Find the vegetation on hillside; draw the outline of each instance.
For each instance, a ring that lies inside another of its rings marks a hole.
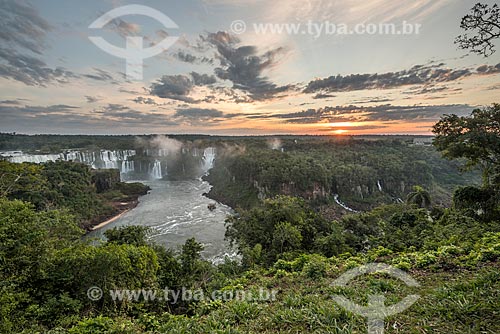
[[[150,243],[147,229],[137,226],[108,230],[106,241],[93,242],[82,238],[83,230],[78,226],[95,204],[109,191],[135,191],[138,185],[114,184],[112,176],[94,174],[84,165],[60,162],[37,165],[0,162],[0,333],[98,334],[187,333],[361,333],[366,331],[366,319],[344,309],[332,300],[332,295],[341,295],[361,305],[366,304],[369,295],[384,294],[387,304],[396,303],[409,294],[420,294],[420,300],[404,312],[384,319],[386,333],[498,333],[500,329],[500,266],[500,199],[498,186],[490,176],[487,183],[456,188],[450,207],[437,206],[432,193],[421,187],[410,188],[407,202],[379,206],[369,211],[344,216],[336,220],[328,220],[316,210],[314,201],[287,195],[271,196],[239,210],[227,220],[227,238],[234,243],[242,256],[241,262],[229,259],[215,266],[201,258],[202,245],[190,238],[178,253]],[[268,150],[264,157],[245,157],[246,169],[240,168],[234,179],[245,179],[247,174],[259,171],[259,182],[276,177],[284,170],[296,177],[298,193],[302,195],[316,182],[325,182],[333,170],[317,162],[336,161],[330,157],[318,158],[333,143],[322,142],[309,147],[310,158],[305,157],[307,143],[299,143],[295,153]],[[381,273],[360,276],[344,287],[332,286],[332,282],[349,269],[373,262],[386,263],[407,272],[420,283],[420,287],[410,287]],[[413,152],[415,148],[392,142],[374,143],[347,141],[342,143],[346,159],[356,153],[358,161],[377,161],[372,172],[384,171],[384,163],[392,166],[394,159],[377,160],[378,154],[363,155],[359,148],[368,147],[397,157],[400,151]],[[457,142],[470,143],[483,138],[496,142],[500,135],[497,127],[483,127],[473,131],[465,129],[457,134]],[[159,297],[166,288],[178,291],[188,289],[210,297],[173,300],[147,299],[142,291],[156,292]],[[216,291],[234,297],[240,290],[262,295],[263,288],[276,298],[245,299],[212,297]],[[446,142],[448,132],[438,133],[438,149],[446,152],[456,141]],[[142,292],[133,298],[118,298],[109,292],[118,289]],[[488,170],[498,170],[498,153],[493,148],[487,158],[494,162]],[[472,159],[465,150],[455,154],[452,158]],[[291,163],[285,167],[272,163],[274,159]],[[255,166],[276,166],[269,173]],[[301,169],[308,165],[313,166],[302,175]],[[444,163],[441,159],[430,170]]]

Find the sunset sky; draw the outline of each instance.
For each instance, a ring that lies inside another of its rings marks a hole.
[[[28,133],[97,134],[190,133],[247,135],[256,134],[429,134],[431,125],[443,114],[466,114],[476,107],[498,102],[500,95],[500,51],[487,58],[458,49],[453,40],[462,32],[459,26],[461,17],[468,13],[474,3],[469,0],[261,0],[105,1],[80,1],[42,0],[29,2],[0,0],[2,27],[0,38],[0,132]],[[143,80],[131,80],[125,76],[125,60],[106,53],[89,40],[89,36],[100,36],[120,48],[125,47],[126,36],[143,36],[145,49],[168,37],[178,37],[176,43],[158,55],[144,60]],[[302,29],[309,23],[321,24],[326,22],[352,27],[358,24],[395,23],[398,27],[404,22],[420,26],[419,34],[312,34]],[[129,15],[115,19],[101,29],[90,29],[89,25],[109,10],[129,4],[141,4],[162,12],[177,24],[178,28],[166,28],[155,19],[139,15]],[[257,32],[254,24],[301,24],[297,32]],[[245,22],[245,32],[233,30],[232,21]],[[497,1],[481,1],[492,5]]]

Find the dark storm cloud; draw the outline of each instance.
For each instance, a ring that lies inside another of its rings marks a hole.
[[[292,85],[279,86],[271,82],[267,77],[263,76],[263,72],[277,64],[277,58],[286,51],[282,48],[273,49],[258,56],[257,46],[239,46],[240,40],[236,37],[226,32],[220,31],[216,33],[210,33],[206,36],[202,36],[202,41],[211,45],[217,49],[217,57],[220,62],[221,66],[215,69],[215,73],[220,79],[232,81],[234,89],[238,89],[248,93],[253,100],[264,100],[273,98],[278,94],[286,92],[292,89]]]
[[[304,91],[305,93],[330,92],[340,92],[375,89],[387,89],[396,88],[409,85],[432,85],[440,83],[451,82],[473,75],[488,75],[500,73],[500,63],[494,66],[490,65],[483,65],[476,69],[456,69],[444,68],[444,63],[439,64],[421,65],[417,65],[408,70],[393,72],[369,74],[353,74],[344,76],[340,75],[310,81]]]
[[[150,94],[163,98],[167,98],[192,103],[197,102],[189,96],[189,95],[195,86],[207,86],[215,83],[216,79],[213,75],[201,74],[192,71],[189,76],[185,75],[164,75],[156,82],[151,85],[150,90]]]
[[[395,106],[388,104],[384,105],[370,107],[349,105],[350,106],[343,106],[327,107],[316,109],[309,109],[302,111],[293,113],[281,114],[263,115],[249,118],[266,118],[283,119],[288,123],[312,124],[316,123],[335,122],[370,121],[381,121],[385,122],[398,121],[405,121],[409,122],[420,121],[433,121],[438,119],[444,114],[453,114],[464,115],[469,113],[474,107],[467,105],[436,105],[422,106],[418,105],[412,106]]]

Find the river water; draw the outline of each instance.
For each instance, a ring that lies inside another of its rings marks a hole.
[[[115,227],[134,225],[150,227],[152,231],[149,240],[169,248],[178,249],[187,239],[195,237],[197,241],[204,245],[203,257],[215,263],[219,262],[227,255],[234,258],[234,252],[224,240],[225,227],[224,223],[226,216],[232,213],[231,208],[218,203],[215,210],[210,211],[207,206],[215,202],[202,195],[210,190],[210,185],[204,181],[195,179],[182,181],[138,181],[148,185],[152,189],[149,194],[140,197],[138,206],[126,213],[116,220],[88,234],[89,237],[103,238],[106,230]]]

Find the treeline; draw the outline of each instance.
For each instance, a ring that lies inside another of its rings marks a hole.
[[[444,160],[433,147],[413,146],[412,141],[383,139],[368,140],[352,138],[338,139],[302,139],[283,140],[279,149],[271,150],[263,139],[260,145],[245,145],[245,150],[220,149],[215,165],[207,179],[213,186],[210,195],[235,207],[249,208],[259,202],[259,199],[272,197],[276,195],[298,195],[308,200],[319,202],[333,202],[332,197],[337,193],[343,201],[356,210],[365,210],[381,204],[394,203],[404,199],[415,185],[421,185],[430,190],[436,203],[449,205],[451,198],[450,194],[456,186],[471,183],[479,183],[479,173],[461,173],[458,168],[459,162]]]

